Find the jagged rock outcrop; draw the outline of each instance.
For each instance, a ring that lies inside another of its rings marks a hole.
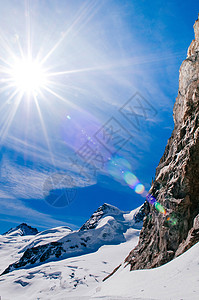
[[[152,205],[147,202],[145,204],[145,211],[146,215],[141,232],[139,242],[136,248],[130,252],[125,261],[131,265],[131,270],[157,267],[169,261],[182,253],[199,241],[199,19],[194,24],[195,39],[191,44],[188,51],[188,56],[183,62],[180,69],[179,80],[179,89],[173,111],[175,124],[173,132],[169,140],[164,153],[156,170],[155,180],[151,187],[150,192],[167,211],[166,215],[158,212]]]

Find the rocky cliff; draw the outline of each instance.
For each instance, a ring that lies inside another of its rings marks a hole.
[[[130,252],[125,261],[131,265],[131,270],[157,267],[169,261],[182,253],[199,241],[199,20],[197,20],[194,25],[195,38],[192,42],[188,50],[188,55],[181,65],[179,77],[179,89],[173,112],[175,126],[172,134],[168,142],[164,153],[156,170],[156,174],[155,179],[151,187],[150,192],[156,199],[166,210],[167,214],[160,214],[152,205],[147,202],[145,204],[145,211],[146,215],[141,232],[139,242],[136,248]]]

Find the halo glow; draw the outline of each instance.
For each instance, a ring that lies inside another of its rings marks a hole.
[[[45,71],[43,70],[41,65],[37,62],[30,59],[21,59],[16,61],[16,62],[10,71],[10,76],[12,81],[12,85],[17,88],[17,90],[23,93],[33,94],[39,92],[41,88],[45,86],[47,82],[47,75]]]

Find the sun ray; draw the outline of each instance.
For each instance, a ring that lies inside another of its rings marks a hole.
[[[79,73],[93,71],[99,70],[104,68],[100,67],[87,67],[89,68],[85,68],[79,69],[69,70],[58,72],[54,72],[48,73],[49,78],[51,76],[57,76],[71,74],[75,73]]]
[[[13,92],[9,97],[0,107],[0,111],[7,105],[11,102],[12,98],[13,100],[14,98],[18,93],[18,91],[17,90],[13,91]]]
[[[22,59],[25,59],[25,56],[22,48],[19,40],[19,36],[17,35],[15,35],[16,40],[20,53]]]
[[[77,108],[77,104],[76,106],[74,103],[72,103],[68,100],[57,93],[48,87],[46,86],[44,86],[44,89],[57,98],[62,101],[71,106],[75,108]]]
[[[75,32],[75,26],[79,24],[83,19],[87,19],[86,20],[84,25],[89,21],[90,17],[90,12],[92,12],[92,16],[94,14],[93,9],[93,8],[96,3],[90,3],[86,2],[88,3],[84,3],[80,9],[79,13],[78,14],[75,18],[73,22],[69,27],[62,35],[62,36],[52,48],[46,55],[43,59],[42,58],[41,64],[45,63],[47,59],[51,56],[64,40],[68,34],[72,31]],[[77,33],[79,30],[76,32]],[[89,19],[88,18],[89,16]],[[80,30],[80,27],[79,28]]]
[[[86,1],[77,12],[73,20],[60,38],[49,51],[43,52],[47,54],[40,57],[41,47],[33,57],[31,12],[30,0],[25,0],[25,40],[21,40],[17,32],[14,36],[14,40],[9,40],[8,37],[0,32],[0,41],[3,49],[0,58],[0,73],[2,78],[0,81],[0,89],[1,93],[8,93],[7,99],[1,102],[0,110],[5,117],[2,127],[0,131],[1,137],[1,141],[6,137],[13,136],[12,127],[11,126],[17,114],[16,121],[18,117],[18,111],[21,101],[26,102],[25,120],[28,122],[31,111],[31,103],[35,103],[37,115],[38,114],[44,138],[45,138],[46,148],[49,152],[50,158],[54,167],[55,167],[55,160],[45,122],[39,101],[46,101],[46,93],[53,96],[54,99],[59,100],[67,105],[67,107],[72,107],[76,109],[81,110],[79,106],[69,100],[60,93],[59,87],[63,88],[63,91],[71,89],[71,86],[65,84],[63,85],[57,77],[71,74],[81,73],[98,70],[100,67],[92,67],[80,68],[73,70],[67,70],[60,72],[53,72],[52,65],[45,69],[43,68],[49,58],[60,46],[69,34],[75,36],[89,21],[96,12],[99,5],[96,1]],[[24,130],[23,135],[27,141],[28,139],[28,124],[25,124],[24,128],[20,126],[20,130]],[[30,77],[33,75],[35,67],[38,66],[34,77]],[[44,80],[41,79],[41,73],[44,72]],[[6,109],[6,105],[13,103],[12,108],[10,104]],[[38,80],[35,85],[33,83],[37,78]],[[73,89],[78,90],[78,87],[72,87]]]
[[[12,123],[17,112],[17,111],[22,99],[22,95],[20,92],[18,95],[17,93],[17,98],[15,100],[13,108],[9,114],[8,118],[7,116],[6,119],[8,121],[4,122],[4,124],[0,132],[0,138],[1,142],[2,142],[4,138],[7,134]],[[15,94],[14,92],[9,99],[10,100],[14,98]]]
[[[42,114],[38,103],[37,97],[38,96],[34,95],[34,99],[38,113],[42,128],[45,140],[47,144],[51,160],[52,163],[55,168],[55,162],[51,147],[48,137],[47,131],[45,125],[44,121],[43,120]]]
[[[15,57],[14,50],[13,52],[11,47],[10,47],[8,42],[7,41],[6,36],[5,38],[2,32],[3,31],[0,31],[0,35],[1,47],[4,49],[6,54],[7,54],[6,56],[11,58],[12,60],[15,59],[16,55]],[[5,63],[11,67],[12,65],[12,61],[8,62],[8,61]]]
[[[27,44],[27,57],[30,58],[31,56],[31,30],[30,13],[30,2],[31,1],[27,0],[25,2],[25,8],[26,24],[26,32],[27,40],[26,38]]]

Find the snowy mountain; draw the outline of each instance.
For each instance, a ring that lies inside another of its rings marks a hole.
[[[16,236],[19,235],[21,236],[34,235],[36,235],[38,232],[39,231],[35,228],[33,228],[25,223],[23,223],[14,228],[12,228],[2,235]]]
[[[125,234],[126,242],[116,245],[105,245],[101,247],[95,252],[61,260],[54,262],[49,262],[30,268],[16,270],[0,277],[0,294],[3,300],[5,299],[26,300],[37,300],[35,299],[46,300],[52,299],[61,300],[65,299],[74,300],[89,300],[90,296],[87,295],[90,291],[95,290],[102,281],[104,277],[111,273],[114,267],[122,262],[124,257],[128,254],[131,248],[137,245],[140,230],[129,228]],[[7,255],[9,256],[10,251],[7,251]],[[17,246],[17,240],[14,245]],[[3,249],[2,247],[0,254]]]
[[[14,236],[4,235],[0,236],[0,252],[1,270],[3,271],[8,264],[14,265],[13,262],[17,260],[21,261],[22,252],[26,253],[30,248],[32,252],[36,249],[52,245],[68,239],[71,235],[75,234],[77,243],[81,237],[86,234],[92,237],[93,244],[99,242],[97,234],[104,230],[111,227],[113,232],[117,232],[119,226],[125,230],[119,232],[123,237],[124,241],[115,245],[102,245],[98,250],[91,253],[84,253],[75,257],[71,257],[55,261],[47,261],[36,266],[29,264],[27,268],[19,268],[11,273],[5,274],[0,277],[0,294],[3,299],[7,299],[24,300],[28,299],[33,300],[37,299],[44,300],[50,299],[61,300],[90,300],[94,299],[115,300],[130,300],[138,298],[141,299],[159,299],[163,300],[176,299],[193,300],[198,299],[199,289],[198,280],[199,282],[199,244],[197,244],[185,253],[167,264],[158,268],[150,270],[141,270],[129,272],[130,265],[126,266],[123,260],[132,248],[136,246],[138,241],[140,230],[132,228],[141,226],[141,220],[144,213],[142,207],[127,213],[121,211],[113,206],[106,204],[101,206],[81,228],[79,231],[72,232],[70,228],[66,227],[59,227],[41,232],[34,236]],[[104,282],[103,279],[108,276],[117,265],[121,265],[117,272]],[[85,244],[89,246],[91,243],[89,239]],[[61,246],[65,247],[64,242]],[[93,229],[89,229],[92,225]],[[74,247],[74,251],[78,250]]]
[[[139,234],[139,230],[131,228],[125,233],[126,242],[116,245],[105,245],[101,247],[95,252],[78,256],[74,258],[69,258],[54,262],[49,262],[32,268],[16,270],[0,277],[0,292],[2,299],[28,300],[47,300],[51,299],[60,300],[90,300],[94,299],[115,300],[151,299],[162,300],[179,299],[190,300],[194,300],[198,299],[199,289],[199,244],[197,244],[185,253],[167,264],[158,268],[149,270],[141,270],[129,272],[129,267],[122,263],[123,259],[128,253],[132,247],[135,247],[138,241]],[[21,240],[27,238],[22,236],[12,237],[4,236],[0,236],[1,245],[0,248],[0,259],[2,264],[4,258],[11,256],[15,250],[20,249],[23,243]],[[109,274],[118,264],[122,264],[118,271],[114,275],[104,282],[102,282],[103,278]],[[6,241],[2,245],[2,239]],[[11,243],[12,239],[15,242]]]
[[[125,242],[128,237],[127,231],[132,228],[141,229],[142,225],[142,220],[137,216],[141,215],[142,209],[141,207],[130,212],[124,212],[113,206],[108,204],[103,204],[78,231],[68,232],[62,238],[49,241],[47,243],[40,239],[41,237],[45,236],[45,232],[38,235],[27,245],[19,252],[25,251],[19,261],[11,264],[9,266],[3,273],[4,274],[8,273],[16,269],[27,267],[32,267],[45,262],[58,260],[85,254],[97,251],[101,246],[117,244]]]
[[[20,259],[20,258],[25,250],[29,247],[31,247],[37,245],[43,245],[48,243],[52,241],[56,241],[61,238],[65,236],[70,232],[72,231],[71,229],[65,226],[55,228],[47,230],[46,230],[35,235],[25,235],[25,236],[18,234],[15,235],[9,234],[0,235],[0,262],[1,260],[0,269],[0,273],[3,272],[8,265],[15,262]]]
[[[59,227],[41,232],[34,236],[14,236],[4,235],[0,236],[0,259],[2,262],[0,270],[2,273],[9,264],[9,272],[13,269],[12,273],[5,274],[0,277],[0,295],[6,299],[51,299],[52,297],[59,300],[65,297],[67,292],[68,299],[73,299],[73,295],[77,293],[78,297],[87,293],[97,285],[112,271],[115,266],[122,262],[123,258],[127,255],[131,248],[137,244],[142,221],[140,215],[142,211],[142,207],[129,212],[124,212],[109,204],[105,204],[100,207],[78,231],[72,231],[67,227]],[[46,256],[46,260],[42,261],[42,255]],[[16,264],[21,264],[20,268],[15,268]],[[35,258],[35,264],[31,263]],[[59,254],[61,259],[57,260]]]
[[[144,215],[143,212],[143,206],[140,207],[128,213],[126,213],[120,210],[116,207],[112,205],[105,203],[103,205],[98,208],[96,212],[86,221],[80,229],[80,231],[81,231],[98,228],[101,227],[112,218],[113,218],[119,222],[124,222],[126,221],[128,225],[132,226],[135,228],[141,229],[142,227]]]

